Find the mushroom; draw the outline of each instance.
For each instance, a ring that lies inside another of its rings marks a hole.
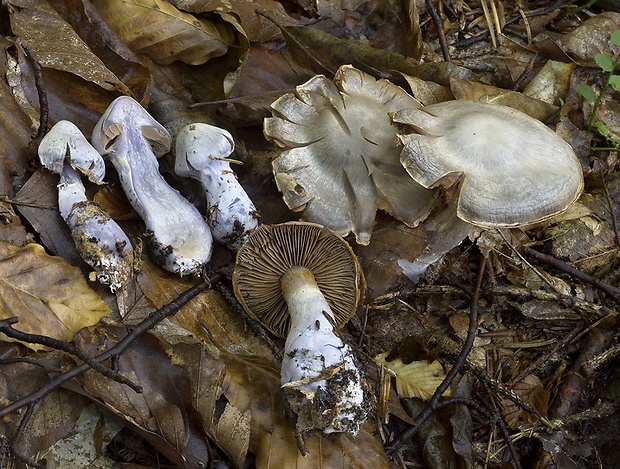
[[[176,137],[176,149],[175,172],[182,177],[190,177],[199,180],[206,194],[207,222],[215,239],[235,251],[245,242],[250,231],[258,225],[256,208],[231,169],[229,157],[234,150],[234,141],[229,131],[203,123],[195,123],[183,127]]]
[[[353,232],[359,244],[369,244],[377,208],[384,210],[413,228],[428,216],[437,195],[436,191],[426,189],[410,178],[400,163],[400,147],[397,135],[397,129],[392,125],[388,114],[406,108],[418,108],[421,104],[399,87],[384,79],[378,80],[349,65],[340,67],[333,82],[320,75],[297,87],[295,92],[283,95],[271,105],[273,116],[264,120],[264,135],[284,149],[273,162],[275,179],[287,205],[294,211],[303,211],[302,220],[319,223],[341,235]]]
[[[318,225],[300,222],[292,222],[278,225],[261,225],[251,233],[247,242],[238,252],[233,278],[235,295],[248,313],[274,334],[286,338],[281,374],[281,382],[292,408],[297,414],[297,429],[300,435],[312,429],[321,429],[324,433],[345,432],[356,434],[368,414],[370,405],[366,395],[364,378],[355,363],[352,350],[335,332],[354,315],[364,287],[362,271],[349,245],[340,237],[329,230]]]
[[[457,214],[464,221],[483,228],[512,227],[533,224],[547,219],[567,209],[579,196],[583,188],[583,176],[580,164],[571,146],[544,124],[515,109],[500,105],[462,100],[430,105],[420,109],[405,109],[393,115],[393,120],[412,132],[400,136],[404,146],[400,160],[410,176],[426,188],[442,187],[447,188],[459,183]]]
[[[170,149],[171,141],[169,134],[138,102],[128,96],[121,96],[112,102],[94,128],[92,138],[93,146],[115,166],[122,186],[132,206],[144,221],[147,231],[149,244],[156,260],[166,269],[180,275],[199,274],[202,266],[210,260],[212,245],[212,236],[208,226],[199,211],[176,190],[169,186],[160,173],[156,155],[161,156]]]
[[[100,205],[87,199],[86,191],[81,179],[81,173],[85,174],[91,182],[101,184],[105,173],[105,165],[101,156],[89,143],[78,128],[70,121],[60,121],[49,130],[38,147],[38,154],[42,165],[51,171],[61,175],[58,187],[58,202],[60,214],[68,226],[77,249],[86,263],[94,269],[97,280],[103,284],[108,284],[112,292],[123,288],[129,278],[133,264],[133,249],[129,239],[117,223],[106,214]]]
[[[401,162],[411,177],[425,187],[432,188],[439,187],[452,188],[450,205],[428,229],[432,234],[427,248],[421,257],[412,263],[401,259],[400,265],[414,282],[428,266],[462,241],[476,226],[484,228],[503,228],[530,225],[546,220],[566,210],[579,196],[583,188],[583,176],[581,166],[571,146],[543,123],[515,109],[496,104],[461,100],[429,105],[419,109],[404,109],[392,115],[393,121],[402,127],[404,135],[399,136],[404,145],[401,155]]]

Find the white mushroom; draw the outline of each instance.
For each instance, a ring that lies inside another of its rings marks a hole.
[[[393,116],[393,121],[404,126],[405,134],[400,137],[404,145],[401,155],[401,162],[412,178],[425,187],[451,187],[459,183],[457,215],[466,222],[486,228],[529,225],[547,219],[567,209],[579,196],[583,188],[583,176],[581,166],[571,146],[544,124],[522,112],[505,106],[474,101],[449,101],[417,109],[404,109]]]
[[[335,332],[354,315],[364,287],[362,272],[355,256],[347,243],[332,232],[318,225],[303,223],[288,223],[280,225],[262,225],[250,234],[248,241],[238,252],[233,279],[235,294],[247,312],[275,334],[286,338],[281,374],[281,382],[292,408],[298,414],[297,429],[300,434],[315,429],[321,429],[324,433],[343,432],[356,433],[367,416],[371,406],[365,391],[364,379],[354,360],[353,351]]]
[[[176,136],[176,150],[175,171],[178,176],[196,178],[205,190],[207,210],[206,217],[214,239],[236,251],[245,242],[250,231],[258,225],[258,214],[254,205],[231,169],[229,157],[234,150],[234,141],[229,131],[203,123],[196,123],[185,126]]]
[[[423,186],[429,188],[442,187],[450,191],[450,206],[434,220],[427,222],[430,238],[426,251],[414,263],[402,260],[401,265],[414,282],[430,263],[434,262],[459,243],[476,226],[484,228],[503,228],[529,225],[543,221],[567,209],[579,196],[583,188],[583,176],[581,166],[571,146],[543,123],[515,109],[500,105],[473,101],[448,101],[415,109],[405,109],[393,114],[393,121],[402,127],[401,139],[404,145],[401,155],[401,162],[410,175]]]
[[[60,214],[67,224],[76,246],[83,259],[94,269],[97,279],[104,284],[109,284],[111,291],[123,288],[129,278],[133,264],[133,249],[129,239],[117,223],[106,214],[100,205],[87,199],[85,188],[82,182],[80,173],[85,174],[92,182],[101,183],[105,174],[105,166],[102,157],[89,143],[77,127],[69,121],[59,121],[43,138],[38,149],[39,158],[43,166],[60,175],[58,202]]]
[[[369,244],[377,208],[384,210],[409,226],[415,226],[427,217],[437,196],[437,191],[428,190],[410,178],[400,163],[400,150],[396,128],[391,125],[389,114],[405,108],[417,108],[421,104],[402,89],[386,80],[378,80],[350,66],[343,66],[337,72],[333,82],[322,76],[317,76],[297,87],[295,92],[284,95],[272,104],[273,116],[264,120],[264,135],[284,149],[273,162],[274,178],[287,204],[292,210],[303,211],[302,220],[319,223],[341,235],[353,232],[359,244]]]
[[[122,96],[113,101],[98,122],[93,131],[92,142],[96,149],[113,164],[117,171],[122,186],[131,204],[145,222],[150,246],[155,259],[166,269],[179,275],[198,274],[203,266],[210,260],[212,245],[212,235],[200,212],[176,190],[169,186],[159,171],[156,154],[160,156],[169,150],[171,142],[168,132],[137,102],[130,97]]]

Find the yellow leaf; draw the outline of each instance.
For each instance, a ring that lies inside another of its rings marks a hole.
[[[399,358],[392,361],[386,361],[387,352],[378,355],[374,358],[375,362],[393,371],[395,375],[397,392],[400,397],[410,398],[417,397],[425,400],[429,400],[445,377],[445,372],[441,364],[436,360],[430,362],[426,360],[416,361],[406,364]],[[445,398],[450,396],[449,388],[443,395]]]
[[[177,60],[192,65],[200,65],[215,57],[224,56],[234,41],[234,32],[230,25],[200,20],[190,14],[180,11],[166,1],[160,0],[94,0],[93,4],[104,19],[119,36],[134,52],[145,54],[155,62],[168,65]]]
[[[39,244],[30,244],[22,248],[0,241],[0,319],[16,317],[20,320],[14,327],[20,331],[43,335],[56,339],[69,341],[77,331],[83,327],[95,324],[110,311],[106,303],[87,284],[80,270],[58,257],[49,256]],[[44,349],[43,345],[25,344],[31,348],[37,350]]]

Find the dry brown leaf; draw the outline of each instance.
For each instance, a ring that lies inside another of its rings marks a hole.
[[[522,380],[515,384],[512,389],[522,400],[530,405],[544,416],[547,416],[547,411],[549,399],[549,394],[538,377],[534,375],[528,375]],[[524,410],[508,398],[503,398],[501,402],[502,413],[508,426],[514,429],[525,423],[530,423],[537,422],[539,418]]]
[[[41,67],[55,69],[79,76],[88,82],[96,84],[105,90],[117,90],[124,94],[130,94],[129,90],[105,65],[88,47],[65,20],[52,8],[45,2],[29,0],[12,0],[9,5],[11,24],[13,31],[30,49],[34,57]]]
[[[28,421],[21,438],[16,441],[16,450],[19,454],[28,458],[37,458],[46,452],[54,443],[63,438],[69,433],[82,412],[88,401],[72,392],[57,388],[54,392],[47,394],[35,408],[32,417]]]
[[[493,103],[511,107],[524,112],[534,118],[543,122],[549,118],[553,113],[557,111],[557,106],[526,96],[521,93],[496,87],[478,82],[463,80],[452,78],[450,81],[450,87],[456,99],[465,100],[473,100]]]
[[[164,0],[95,0],[93,3],[101,15],[127,44],[137,53],[145,54],[159,64],[170,64],[176,60],[192,65],[200,65],[215,57],[224,56],[234,41],[234,32],[229,25],[200,20],[193,15],[181,11]]]
[[[275,18],[279,21],[290,22],[294,21],[286,12],[282,4],[275,0],[236,0],[232,2],[225,0],[171,0],[170,3],[181,10],[196,14],[207,12],[222,12],[231,13],[239,18],[239,22],[249,40],[254,43],[260,43],[278,40],[282,38],[280,30],[276,24],[261,13],[266,13],[271,18]]]
[[[58,176],[45,169],[38,169],[27,181],[13,199],[19,212],[30,224],[36,232],[40,240],[51,253],[62,257],[73,265],[83,265],[83,261],[77,250],[68,230],[66,223],[62,218],[57,208],[58,192],[56,187],[58,183]]]
[[[206,467],[209,458],[204,433],[199,426],[195,415],[190,417],[192,411],[190,385],[187,371],[174,360],[174,354],[169,345],[150,334],[144,334],[138,338],[126,352],[121,355],[118,361],[118,371],[123,375],[142,387],[142,393],[137,393],[126,386],[92,371],[84,373],[81,391],[94,400],[104,405],[118,416],[131,423],[138,433],[178,467]],[[125,336],[126,328],[104,324],[91,329],[85,329],[76,337],[79,347],[94,355],[103,348],[108,348]],[[208,374],[212,370],[202,369],[201,371]]]
[[[216,338],[218,347],[237,353],[242,353],[267,357],[272,356],[271,350],[261,341],[249,331],[242,317],[235,313],[216,291],[210,290],[201,294],[181,309],[171,320],[197,337],[209,342],[209,337],[205,331],[207,328],[212,336]],[[149,262],[144,262],[138,280],[141,289],[150,301],[158,308],[173,301],[177,296],[200,280],[192,279],[183,279],[166,272]]]
[[[110,311],[109,307],[87,284],[80,270],[58,257],[49,256],[40,245],[30,244],[23,248],[19,248],[0,241],[0,317],[4,319],[15,316],[20,320],[15,327],[21,331],[44,335],[68,342],[79,329],[95,324]],[[33,349],[40,350],[45,347],[35,344],[25,344]]]

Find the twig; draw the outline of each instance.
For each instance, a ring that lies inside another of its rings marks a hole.
[[[545,15],[563,6],[564,0],[559,0],[549,6],[543,9],[530,12],[525,14],[525,17],[530,18]],[[471,45],[477,42],[479,42],[489,37],[491,32],[485,31],[478,35],[459,42],[453,45],[460,49]],[[505,22],[501,32],[503,32],[506,28],[522,19],[522,12],[521,13],[509,19]]]
[[[544,263],[554,268],[562,271],[568,274],[572,277],[590,284],[612,296],[616,301],[620,303],[620,289],[592,276],[570,266],[554,257],[539,252],[527,246],[520,247],[521,252],[526,255]]]
[[[82,350],[66,342],[42,335],[27,333],[14,329],[12,325],[18,323],[18,318],[14,317],[0,321],[0,332],[11,338],[27,343],[43,345],[47,347],[62,351],[77,357],[96,371],[107,377],[130,387],[137,393],[142,393],[142,388],[121,374],[103,365],[99,362],[92,359],[92,357]]]
[[[131,331],[119,342],[114,346],[99,355],[92,358],[92,361],[101,362],[121,355],[138,337],[152,329],[165,318],[174,314],[183,306],[199,294],[210,288],[210,284],[206,278],[205,280],[198,283],[179,295],[175,300],[152,313],[148,317],[131,329]],[[45,385],[28,395],[4,407],[0,408],[0,418],[10,414],[24,407],[37,402],[45,396],[66,382],[79,375],[91,369],[90,364],[84,363],[68,371],[57,376]],[[211,283],[217,282],[222,278],[217,274],[211,279]]]
[[[471,299],[469,325],[466,339],[456,362],[436,390],[425,409],[420,412],[414,418],[416,425],[409,428],[400,434],[394,441],[392,445],[395,450],[399,448],[406,441],[412,438],[420,428],[420,427],[430,416],[434,412],[439,399],[447,389],[463,367],[469,354],[472,349],[478,325],[478,312],[481,287],[483,276],[485,270],[486,258],[482,257],[476,282],[474,293]]]
[[[441,17],[439,15],[435,10],[431,0],[425,0],[426,7],[429,14],[437,31],[437,33],[442,52],[443,58],[445,62],[451,62],[451,60]]]
[[[23,433],[25,429],[28,422],[32,416],[36,403],[37,402],[31,402],[27,407],[26,411],[22,417],[19,426],[11,443],[11,453],[14,458],[36,469],[45,469],[45,465],[32,461],[28,458],[22,455],[16,451],[16,443],[19,439]]]

